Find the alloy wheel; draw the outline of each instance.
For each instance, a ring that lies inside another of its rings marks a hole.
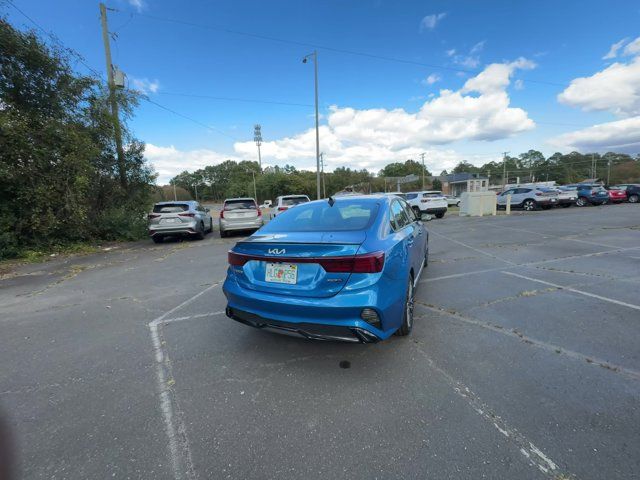
[[[582,207],[586,205],[585,199],[581,197],[576,201],[576,205]]]
[[[535,206],[534,202],[530,200],[526,200],[523,206],[524,210],[529,211],[530,211],[534,210]]]
[[[414,291],[413,282],[410,278],[407,297],[406,308],[406,312],[407,326],[411,329],[413,323],[414,305]]]

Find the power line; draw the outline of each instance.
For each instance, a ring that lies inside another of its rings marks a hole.
[[[251,99],[245,98],[216,96],[201,94],[180,93],[174,92],[163,92],[165,91],[156,93],[163,95],[187,97],[209,99],[215,100],[230,101],[267,104],[289,106],[310,107],[314,106],[310,104],[307,104],[288,102],[268,100]]]
[[[82,56],[78,53],[66,47],[62,43],[55,35],[51,33],[46,30],[22,10],[15,5],[11,0],[7,0],[7,3],[10,5],[33,25],[42,32],[46,35],[55,43],[76,58],[78,62],[85,66],[91,72],[98,77],[101,77],[101,74],[88,64],[87,64]]]
[[[198,120],[178,112],[172,109],[152,100],[147,97],[141,97],[146,101],[157,106],[158,107],[178,116],[190,121],[212,131],[229,138],[235,141],[241,142],[245,141],[234,137],[221,130],[206,124]]]
[[[404,64],[413,65],[437,69],[474,74],[478,73],[482,70],[473,70],[465,69],[443,65],[433,64],[406,59],[357,51],[338,48],[330,46],[292,40],[260,34],[232,29],[217,25],[207,25],[181,20],[140,13],[131,13],[133,15],[154,20],[205,29],[219,31],[231,34],[243,36],[304,47],[369,58]],[[527,82],[553,86],[565,87],[567,83],[560,83],[531,79],[527,79]]]

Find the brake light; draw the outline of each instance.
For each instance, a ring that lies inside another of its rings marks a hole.
[[[278,206],[278,211],[283,211],[287,210],[287,207],[283,206],[279,207]]]
[[[425,203],[429,202],[429,199],[421,199],[421,203]]]
[[[179,213],[178,215],[182,217],[195,217],[195,214],[193,213]]]
[[[257,215],[258,217],[262,216],[262,212],[260,208],[257,208]]]
[[[544,195],[540,192],[536,192],[535,195],[537,196],[541,196]]]
[[[596,195],[598,193],[597,190],[592,190],[591,193],[591,195]]]
[[[148,219],[150,219],[157,218],[161,216],[160,214],[148,214]]]
[[[228,253],[228,261],[229,265],[242,267],[249,261],[253,260],[262,261],[272,261],[280,263],[318,263],[327,273],[377,273],[383,270],[385,255],[382,251],[361,255],[338,257],[272,257],[242,254],[230,251]]]
[[[224,219],[224,209],[220,211],[219,218]]]

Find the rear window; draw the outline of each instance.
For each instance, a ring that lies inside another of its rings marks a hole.
[[[244,200],[237,200],[225,201],[224,210],[228,211],[244,209],[258,209],[254,201],[250,199]]]
[[[423,198],[431,198],[442,197],[442,194],[439,192],[428,192],[430,193],[425,193],[423,194]]]
[[[282,198],[281,202],[282,206],[293,206],[302,203],[310,202],[308,198],[303,196],[298,196],[300,197],[286,197]]]
[[[153,213],[176,213],[185,211],[189,210],[188,204],[183,204],[176,203],[172,204],[166,204],[154,205],[153,209]]]
[[[290,232],[350,231],[367,229],[376,217],[379,207],[378,203],[352,201],[354,202],[337,202],[331,207],[328,202],[312,203],[301,205],[278,216],[261,229],[261,233],[269,233],[285,231]]]
[[[412,200],[416,198],[417,198],[418,194],[416,193],[408,193],[405,198],[408,200]]]

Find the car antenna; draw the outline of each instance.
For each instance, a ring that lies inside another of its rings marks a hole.
[[[331,195],[328,199],[329,206],[332,207],[334,205],[335,201]]]

